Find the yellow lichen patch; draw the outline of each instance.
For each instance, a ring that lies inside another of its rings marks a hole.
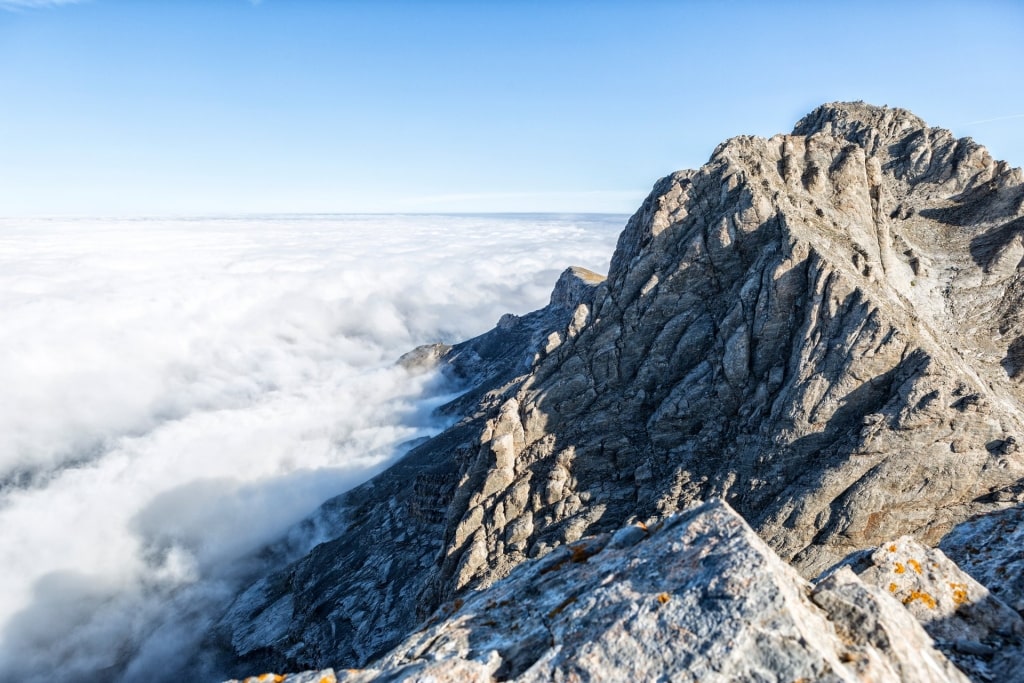
[[[890,592],[894,593],[898,590],[898,586],[894,583],[890,583],[889,588]]]
[[[922,574],[922,570],[920,564],[914,559],[912,558],[908,560],[908,563],[913,570],[918,574]]]
[[[905,568],[903,564],[899,562],[896,562],[894,571],[898,574],[902,574],[905,572]]]
[[[258,683],[280,683],[286,679],[284,675],[272,673],[263,673],[253,679],[246,679],[249,680],[254,680]]]
[[[896,552],[897,548],[898,547],[894,544],[891,544],[888,548],[889,552]]]
[[[660,604],[666,604],[672,597],[668,594],[664,592],[658,594],[657,599]]]
[[[936,600],[926,592],[914,590],[903,600],[903,604],[908,605],[915,600],[919,600],[929,608],[933,610],[936,606]]]
[[[950,582],[951,590],[952,588],[954,604],[959,605],[969,602],[969,598],[966,583],[956,583]]]
[[[337,679],[333,676],[324,676],[320,679],[319,683],[336,683]]]

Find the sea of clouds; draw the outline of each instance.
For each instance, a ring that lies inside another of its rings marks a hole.
[[[326,500],[380,471],[414,441],[444,428],[432,413],[455,390],[435,373],[412,375],[393,361],[419,343],[460,341],[488,330],[504,312],[525,313],[545,304],[558,274],[570,264],[605,272],[625,217],[528,215],[436,216],[294,216],[149,220],[0,220],[0,680],[158,681],[182,669],[184,659],[194,658],[201,634],[258,567],[257,551],[272,542],[300,553],[316,538],[288,538],[289,530]]]

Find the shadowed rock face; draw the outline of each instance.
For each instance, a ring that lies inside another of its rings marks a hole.
[[[856,103],[823,105],[799,122],[791,135],[734,138],[720,145],[703,168],[664,177],[624,229],[606,281],[570,273],[546,310],[503,323],[476,341],[426,354],[479,384],[451,410],[467,417],[376,479],[329,504],[347,512],[335,539],[243,594],[211,640],[246,671],[363,663],[393,645],[437,605],[506,576],[516,565],[597,532],[610,531],[634,520],[654,520],[703,498],[724,497],[776,552],[811,576],[850,553],[908,533],[932,544],[959,521],[1021,499],[1024,457],[1016,448],[1023,432],[1024,307],[1024,177],[973,142],[930,127],[908,112]]]

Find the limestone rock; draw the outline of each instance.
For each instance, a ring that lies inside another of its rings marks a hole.
[[[975,517],[959,525],[943,538],[939,547],[965,571],[988,588],[995,596],[1024,616],[1024,508],[1018,506]]]
[[[905,605],[936,641],[938,647],[975,681],[1024,681],[1024,620],[980,583],[964,572],[940,550],[926,547],[907,536],[895,541],[884,544],[870,554],[864,553],[850,564],[861,578],[870,585],[886,591]]]
[[[354,683],[402,680],[467,681],[613,681],[636,680],[709,681],[767,680],[782,681],[965,681],[961,674],[936,650],[920,625],[892,598],[863,584],[853,573],[838,573],[814,589],[773,553],[735,512],[722,502],[713,501],[684,513],[671,515],[655,528],[627,527],[614,534],[588,538],[518,567],[508,578],[441,609],[428,624],[368,669],[343,673],[337,680]]]
[[[557,281],[550,297],[550,304],[572,310],[578,305],[587,303],[593,299],[595,287],[606,280],[603,276],[581,267],[570,267],[563,272]]]
[[[500,580],[527,559],[544,557],[587,536],[662,517],[700,500],[721,496],[745,517],[772,548],[810,577],[852,553],[907,534],[933,545],[961,521],[1024,500],[1024,409],[1024,176],[969,139],[959,139],[904,110],[836,102],[815,109],[788,136],[732,138],[719,146],[702,169],[677,172],[659,181],[621,234],[606,280],[565,274],[549,306],[529,316],[503,318],[492,332],[450,349],[425,352],[472,388],[446,410],[460,421],[376,479],[330,503],[348,512],[335,537],[290,567],[263,580],[269,588],[215,628],[209,646],[245,670],[301,670],[346,661],[358,666],[390,648],[435,607]],[[260,641],[239,620],[281,622],[289,604],[288,627]]]

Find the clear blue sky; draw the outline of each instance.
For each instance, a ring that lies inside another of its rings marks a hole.
[[[931,123],[974,137],[1014,165],[1024,165],[1024,3],[1016,2],[530,2],[340,2],[289,0],[166,0],[55,2],[0,0],[0,215],[108,215],[248,212],[449,211],[631,211],[659,175],[703,163],[717,143],[730,135],[787,132],[799,117],[825,100],[855,99],[910,108]]]

